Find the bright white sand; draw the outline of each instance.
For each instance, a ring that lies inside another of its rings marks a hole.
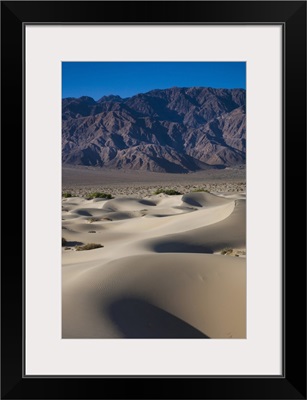
[[[242,194],[222,197],[203,192],[174,196],[161,194],[140,199],[134,198],[118,198],[110,200],[75,198],[63,199],[63,236],[68,242],[69,249],[63,248],[63,280],[62,284],[63,298],[63,338],[199,338],[203,337],[218,338],[244,338],[246,334],[246,258],[241,255],[245,247],[245,201]],[[87,251],[75,251],[76,244],[97,243],[105,247]],[[221,255],[221,251],[227,248],[239,250],[230,255]]]

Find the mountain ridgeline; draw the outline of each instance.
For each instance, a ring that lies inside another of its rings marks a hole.
[[[90,97],[66,98],[62,100],[62,158],[63,164],[98,166],[111,169],[128,169],[161,172],[183,173],[212,168],[221,168],[245,164],[246,152],[246,94],[244,89],[217,89],[200,87],[182,88],[175,87],[170,89],[154,90],[123,99],[113,95],[102,97],[98,102]]]

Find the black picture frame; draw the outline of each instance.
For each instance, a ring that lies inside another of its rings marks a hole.
[[[2,219],[3,223],[2,258],[2,313],[1,348],[2,352],[1,369],[1,395],[3,399],[160,399],[306,399],[306,237],[297,231],[297,224],[305,226],[306,212],[306,1],[245,1],[149,2],[65,1],[2,1],[1,6],[1,77],[2,95],[1,118],[2,168]],[[185,377],[173,376],[148,377],[142,376],[126,377],[79,377],[75,376],[41,377],[23,376],[24,355],[23,336],[24,320],[24,248],[25,244],[24,227],[25,188],[24,153],[24,97],[23,65],[24,59],[23,30],[26,23],[124,24],[279,24],[284,28],[284,81],[283,86],[284,102],[283,185],[283,248],[284,290],[283,372],[282,376],[257,376],[215,377],[201,376]],[[21,172],[16,177],[9,169],[17,163]],[[299,194],[293,193],[293,182],[298,182],[302,187]],[[12,212],[11,196],[15,194],[19,201]]]

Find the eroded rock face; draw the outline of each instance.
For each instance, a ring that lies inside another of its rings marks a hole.
[[[62,158],[64,164],[95,166],[111,168],[145,170],[159,172],[187,172],[210,168],[218,168],[245,164],[246,146],[246,116],[245,111],[246,95],[244,89],[217,89],[197,87],[185,88],[174,88],[152,91],[124,99],[117,96],[105,96],[96,102],[93,98],[84,96],[79,98],[65,98],[62,102]]]

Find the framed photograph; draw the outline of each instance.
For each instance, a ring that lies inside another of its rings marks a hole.
[[[4,236],[14,245],[2,262],[2,399],[119,399],[163,398],[236,399],[306,399],[306,256],[305,252],[306,188],[306,3],[302,1],[128,2],[21,2],[5,1],[1,3],[2,48],[2,142],[5,178],[3,202]],[[22,241],[12,240],[22,224]],[[22,210],[17,220],[16,209]]]

